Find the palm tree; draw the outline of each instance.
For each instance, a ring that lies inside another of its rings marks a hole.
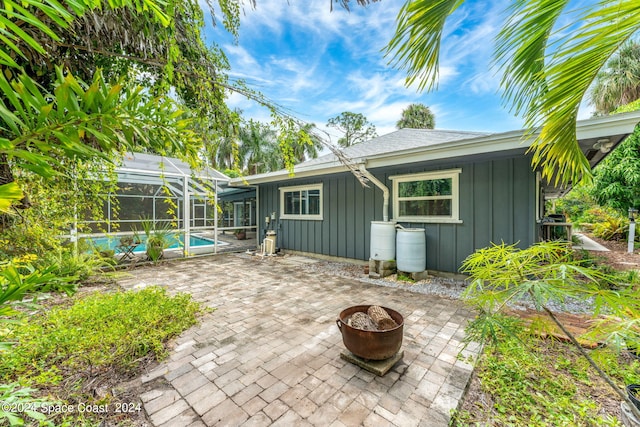
[[[239,147],[237,139],[232,136],[222,136],[217,140],[210,144],[211,160],[212,167],[219,170],[232,169],[239,165]]]
[[[238,124],[241,120],[242,110],[235,109],[232,113],[224,129],[218,129],[217,136],[213,141],[209,141],[205,145],[210,161],[212,167],[219,170],[234,170],[239,169],[241,163],[240,159],[239,140],[240,127]],[[213,134],[209,130],[197,128],[195,129],[203,135],[208,135]]]
[[[403,110],[401,119],[396,124],[396,128],[401,129],[405,128],[422,129],[434,129],[435,125],[435,117],[429,108],[429,107],[423,104],[418,103],[416,104],[410,104],[407,108]]]
[[[275,131],[268,125],[251,119],[240,131],[240,159],[242,160],[243,170],[249,174],[255,174],[267,172],[278,169],[278,147]]]
[[[591,91],[591,102],[596,108],[596,113],[600,115],[605,115],[610,113],[620,106],[627,104],[640,98],[640,44],[636,41],[632,40],[622,46],[619,52],[610,59],[606,64],[605,68],[596,76],[596,80],[593,88]]]
[[[579,106],[592,83],[609,58],[625,44],[640,27],[640,7],[637,0],[622,0],[614,2],[596,2],[576,10],[569,10],[570,0],[513,0],[509,10],[510,14],[499,33],[494,54],[496,63],[502,74],[501,81],[504,101],[516,114],[524,117],[526,127],[531,130],[540,129],[532,147],[534,167],[539,167],[545,178],[554,183],[577,182],[592,175],[589,163],[577,144],[576,127]],[[407,71],[409,84],[415,82],[423,89],[432,89],[437,81],[441,41],[446,20],[463,4],[465,0],[437,0],[427,1],[407,0],[399,13],[396,32],[387,47],[387,54],[396,66]]]
[[[319,149],[322,145],[320,137],[312,131],[316,124],[308,123],[302,126],[299,132],[305,134],[310,138],[298,138],[293,145],[293,153],[296,163],[300,163],[312,158],[317,158],[319,153]]]

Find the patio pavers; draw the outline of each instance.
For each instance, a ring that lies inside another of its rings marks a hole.
[[[465,325],[472,314],[458,301],[369,284],[346,278],[308,272],[299,263],[276,257],[264,259],[235,253],[166,263],[155,267],[133,270],[132,277],[119,281],[126,289],[159,284],[174,292],[187,292],[215,311],[205,315],[200,324],[186,331],[178,338],[169,358],[141,378],[147,390],[140,396],[151,421],[155,426],[281,425],[352,426],[447,426],[452,408],[456,408],[470,379],[473,366],[458,358]],[[335,320],[344,308],[361,304],[376,304],[390,307],[402,313],[405,319],[403,347],[404,358],[382,378],[341,359],[340,354],[344,348]],[[478,348],[470,345],[463,353],[470,356]]]

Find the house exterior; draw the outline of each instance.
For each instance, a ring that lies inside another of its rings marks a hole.
[[[276,231],[278,248],[288,251],[359,260],[370,259],[371,221],[393,221],[405,227],[425,228],[427,269],[442,272],[457,272],[463,260],[477,249],[502,242],[526,247],[540,240],[545,198],[557,195],[560,190],[542,182],[539,174],[531,168],[531,157],[526,153],[532,139],[525,140],[526,132],[522,130],[495,134],[439,130],[403,129],[345,149],[344,154],[351,159],[352,167],[369,180],[368,187],[363,186],[348,167],[331,154],[295,166],[293,177],[285,170],[232,180],[230,185],[249,184],[257,189],[258,236],[265,236],[267,229]],[[614,147],[630,134],[640,119],[640,111],[578,122],[577,129],[579,143],[593,167]]]

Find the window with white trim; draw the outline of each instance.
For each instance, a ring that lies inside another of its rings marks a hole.
[[[394,217],[395,221],[419,222],[460,222],[459,217],[459,176],[461,169],[449,170],[406,175],[401,175],[389,177],[393,182],[393,199]]]
[[[322,184],[315,184],[309,185],[286,187],[279,188],[280,192],[280,219],[322,220]]]

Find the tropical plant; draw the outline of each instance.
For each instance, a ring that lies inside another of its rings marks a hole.
[[[525,119],[525,126],[536,136],[531,149],[533,166],[540,169],[549,182],[576,183],[591,175],[589,163],[577,144],[576,127],[579,106],[592,83],[609,58],[625,44],[640,28],[640,11],[636,0],[623,0],[616,2],[592,2],[572,10],[574,3],[567,0],[510,1],[510,14],[503,23],[494,53],[496,63],[502,74],[503,101],[516,113]],[[420,89],[433,89],[437,82],[441,40],[444,33],[445,22],[465,1],[459,0],[411,1],[407,0],[399,12],[395,34],[387,47],[387,54],[394,65],[408,71],[407,83],[417,83]]]
[[[0,402],[3,402],[0,406],[0,423],[3,419],[8,422],[10,426],[20,426],[25,425],[25,418],[30,418],[36,422],[41,426],[54,426],[53,422],[48,422],[45,414],[37,409],[60,405],[60,402],[44,398],[36,398],[32,396],[38,390],[28,387],[21,387],[19,383],[14,382],[9,384],[0,384]]]
[[[103,257],[93,252],[81,252],[75,253],[69,249],[58,248],[44,256],[37,264],[43,266],[53,265],[55,267],[52,272],[59,277],[73,277],[76,281],[83,282],[96,275],[104,268],[112,268],[114,260],[109,257]]]
[[[141,219],[141,223],[145,236],[146,254],[149,259],[155,263],[162,258],[164,250],[168,247],[168,240],[171,233],[169,224],[165,223],[161,225],[146,217]]]
[[[350,146],[367,140],[377,136],[375,125],[370,123],[362,113],[342,112],[341,114],[328,120],[327,126],[335,128],[344,134],[338,140],[338,144],[345,148]]]
[[[208,159],[213,167],[219,170],[227,169],[236,171],[239,174],[241,164],[239,156],[239,136],[242,119],[241,117],[242,111],[235,108],[232,113],[232,117],[226,125],[224,130],[220,134],[206,141],[205,145]],[[198,129],[204,125],[197,124]]]
[[[45,176],[53,175],[56,153],[62,152],[66,158],[72,159],[77,155],[88,157],[105,148],[107,142],[111,151],[121,142],[110,134],[116,121],[107,119],[104,136],[94,124],[101,119],[99,115],[90,115],[105,102],[122,101],[122,88],[116,85],[101,93],[94,100],[95,92],[99,92],[101,75],[96,74],[88,96],[78,105],[74,105],[85,91],[74,77],[54,68],[56,64],[50,62],[50,58],[45,62],[49,67],[48,75],[56,76],[49,87],[42,87],[37,81],[37,74],[27,66],[42,62],[35,59],[45,57],[52,44],[63,43],[61,38],[54,29],[69,29],[75,20],[97,7],[98,3],[78,2],[68,10],[57,3],[44,0],[22,5],[10,1],[0,13],[0,21],[10,42],[4,43],[0,49],[0,65],[4,69],[0,81],[0,108],[2,112],[0,150],[0,183],[5,184],[14,181],[11,168],[25,168]],[[171,22],[169,18],[153,0],[145,0],[136,5],[148,9],[150,22],[160,22],[166,26]],[[110,3],[110,8],[134,7],[134,1],[125,0]],[[76,130],[67,122],[72,116],[79,126]],[[132,132],[121,132],[120,139],[133,136]],[[69,151],[58,149],[67,146]]]
[[[242,161],[243,171],[249,174],[255,174],[267,172],[280,169],[279,164],[280,156],[279,156],[275,130],[268,125],[251,119],[245,125],[241,127],[239,136],[240,142],[239,156]]]
[[[595,236],[607,240],[620,240],[625,239],[628,233],[629,225],[629,220],[616,212],[617,213],[604,215],[599,218],[597,222],[593,223],[592,231]]]
[[[579,185],[571,189],[571,191],[562,197],[552,202],[548,202],[547,212],[564,214],[567,220],[575,224],[584,223],[583,214],[594,206],[595,202],[591,196],[590,186]]]
[[[238,229],[234,230],[233,234],[234,234],[237,240],[245,240],[246,238],[246,230],[242,228],[240,229]]]
[[[591,102],[595,107],[597,114],[604,115],[611,113],[619,107],[627,104],[640,98],[640,43],[634,40],[628,40],[620,49],[605,65],[604,69],[597,74],[596,79],[590,94]]]
[[[538,311],[544,312],[572,343],[598,374],[621,398],[627,402],[639,418],[640,413],[630,401],[625,392],[618,387],[596,362],[582,347],[575,336],[562,322],[550,308],[551,303],[562,304],[573,298],[593,304],[594,316],[605,313],[612,318],[626,318],[638,322],[640,318],[640,300],[637,287],[612,283],[612,278],[599,270],[584,266],[574,258],[571,250],[565,243],[553,242],[543,242],[524,249],[519,249],[514,245],[496,245],[478,250],[463,262],[461,270],[470,275],[471,281],[463,296],[479,313],[468,332],[466,340],[491,343],[498,341],[502,332],[513,336],[509,320],[505,321],[504,314],[510,303],[527,301]],[[614,322],[609,322],[606,328],[593,328],[592,334],[619,347],[618,333],[629,327],[628,323],[621,321],[619,329]]]
[[[525,426],[529,427],[578,426],[619,427],[621,423],[614,405],[610,411],[606,409],[604,393],[592,392],[601,389],[602,383],[576,349],[569,343],[537,336],[519,319],[514,318],[512,322],[522,324],[521,328],[514,327],[515,336],[504,336],[496,345],[486,346],[474,365],[474,375],[479,381],[481,395],[468,393],[461,411],[453,414],[450,427],[488,426]],[[637,384],[640,379],[639,373],[640,361],[628,361],[610,347],[605,346],[588,352],[618,384]]]
[[[3,136],[0,140],[3,154],[15,160],[15,165],[46,177],[62,175],[59,169],[62,165],[68,165],[68,160],[85,161],[100,159],[108,161],[111,153],[133,148],[141,143],[152,149],[174,151],[185,148],[198,139],[189,128],[189,123],[184,114],[170,98],[149,97],[142,88],[129,85],[123,80],[113,87],[105,83],[99,71],[91,84],[86,84],[57,68],[57,85],[54,93],[50,93],[37,86],[25,73],[12,82],[0,74],[0,88],[5,98],[0,100],[0,109],[4,123]],[[41,111],[36,117],[31,111]]]
[[[297,134],[298,137],[293,139],[292,144],[293,155],[296,164],[312,158],[317,158],[322,145],[322,141],[319,135],[314,131],[315,125],[311,123],[308,123],[301,126],[301,127]]]
[[[13,181],[5,184],[0,185],[0,213],[6,213],[10,212],[10,208],[13,203],[19,201],[24,197],[19,185]]]
[[[64,292],[70,295],[74,293],[76,289],[75,283],[76,277],[72,276],[60,277],[55,272],[57,266],[53,264],[41,269],[35,267],[29,262],[18,260],[9,262],[0,262],[0,324],[9,321],[9,317],[17,313],[10,303],[21,302],[27,295],[41,292],[60,291]],[[0,342],[0,351],[8,348],[13,344],[8,342]]]
[[[640,125],[636,130],[608,155],[595,169],[592,189],[590,194],[597,203],[604,206],[610,206],[624,215],[630,207],[640,207]]]
[[[47,178],[56,177],[49,185],[84,178],[95,178],[94,170],[118,161],[123,150],[175,155],[195,165],[200,164],[203,140],[209,143],[232,135],[240,116],[226,107],[225,100],[230,90],[253,99],[274,111],[279,110],[257,93],[227,81],[228,62],[220,49],[206,47],[201,35],[205,17],[198,2],[191,0],[172,0],[165,4],[149,0],[119,0],[107,3],[80,1],[67,10],[52,0],[38,0],[25,4],[10,1],[0,13],[0,22],[9,41],[0,47],[0,65],[3,69],[0,91],[0,210],[23,198],[18,191],[26,175],[34,172]],[[236,36],[239,23],[240,4],[234,0],[217,0],[225,27]],[[89,160],[95,167],[84,175],[79,173]]]
[[[396,128],[400,129],[404,128],[425,129],[435,129],[435,117],[428,106],[419,103],[417,104],[411,104],[402,111],[402,117],[396,124]]]

